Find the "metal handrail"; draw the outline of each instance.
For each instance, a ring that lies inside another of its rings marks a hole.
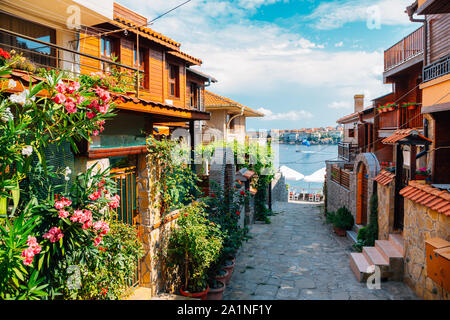
[[[430,81],[444,75],[448,74],[450,71],[450,54],[433,63],[424,67],[423,70],[423,81],[425,82]]]
[[[0,28],[0,32],[6,33],[14,36],[38,43],[43,44],[49,47],[60,50],[75,54],[103,62],[117,66],[135,71],[139,70],[136,68],[121,64],[122,63],[113,62],[113,61],[101,58],[88,54],[70,49],[62,47],[58,45],[50,43],[24,35],[11,31],[6,29]]]

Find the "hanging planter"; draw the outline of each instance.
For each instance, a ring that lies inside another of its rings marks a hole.
[[[416,108],[417,104],[418,103],[412,102],[410,103],[405,103],[401,106],[404,107],[405,107],[409,110],[414,110]]]

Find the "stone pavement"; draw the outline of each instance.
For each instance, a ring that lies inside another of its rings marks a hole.
[[[321,207],[313,204],[301,204],[281,202],[276,202],[272,208],[279,214],[271,217],[272,224],[256,224],[251,226],[250,233],[252,238],[243,245],[236,259],[236,264],[230,284],[226,289],[224,295],[224,300],[329,300],[389,300],[418,299],[405,283],[391,281],[381,282],[381,290],[369,290],[365,283],[359,283],[350,268],[349,263],[349,254],[352,249],[350,240],[345,237],[339,237],[334,234],[331,226],[324,223],[324,218],[321,212]]]

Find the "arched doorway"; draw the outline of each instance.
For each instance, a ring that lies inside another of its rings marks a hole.
[[[357,215],[356,224],[361,225],[367,225],[367,215],[368,193],[368,174],[367,169],[364,163],[361,163],[358,169],[357,178]]]

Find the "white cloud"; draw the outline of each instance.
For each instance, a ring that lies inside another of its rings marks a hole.
[[[365,21],[379,17],[379,22],[383,25],[406,25],[410,24],[407,14],[404,12],[407,6],[411,5],[412,0],[379,0],[375,1],[371,0],[346,0],[342,1],[327,2],[321,4],[306,18],[313,21],[313,26],[318,29],[323,30],[327,30],[339,28],[347,23],[359,21]]]
[[[343,47],[343,41],[341,41],[337,43],[336,42],[334,46],[337,47]]]
[[[336,109],[351,109],[352,106],[351,105],[348,101],[334,101],[328,105],[329,108]]]
[[[152,28],[174,39],[182,44],[182,50],[203,60],[202,71],[212,75],[220,81],[209,89],[225,96],[235,97],[245,95],[248,99],[239,102],[249,106],[260,105],[265,111],[265,120],[297,120],[313,118],[318,121],[330,116],[330,110],[326,106],[334,101],[351,100],[355,93],[365,92],[367,99],[372,99],[388,92],[380,76],[383,66],[383,51],[370,52],[345,50],[339,52],[327,51],[322,44],[301,34],[291,32],[275,24],[253,21],[248,18],[249,10],[245,9],[243,0],[239,3],[220,0],[199,0],[189,3],[155,22]],[[127,1],[121,0],[120,2],[148,17],[153,18],[179,4],[179,0],[132,0]],[[296,92],[300,90],[321,92],[317,96],[309,95],[304,97]],[[268,1],[248,1],[247,6],[251,3],[263,5],[276,1]],[[299,100],[309,107],[302,110],[296,110]],[[314,99],[325,99],[329,101],[314,105]],[[262,97],[276,97],[269,103]],[[316,116],[322,111],[325,116]]]
[[[296,121],[300,120],[309,119],[313,117],[313,116],[310,112],[303,110],[291,111],[279,113],[273,113],[271,110],[263,108],[259,108],[257,111],[264,113],[265,117],[260,119],[263,120],[269,121],[280,120],[287,120]]]
[[[248,9],[253,9],[257,8],[261,6],[273,4],[278,2],[282,2],[286,3],[290,1],[288,0],[239,0],[238,3],[241,7]]]

